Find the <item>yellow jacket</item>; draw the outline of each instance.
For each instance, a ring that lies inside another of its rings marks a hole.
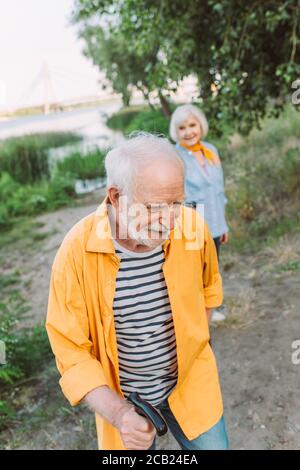
[[[88,392],[105,384],[123,396],[119,381],[117,344],[114,325],[113,302],[119,259],[115,253],[107,212],[107,200],[103,201],[97,210],[77,223],[66,236],[55,258],[52,269],[46,327],[61,377],[60,384],[63,392],[73,406],[77,405]],[[178,382],[168,399],[170,407],[186,437],[191,440],[215,425],[222,416],[223,408],[215,358],[209,344],[209,332],[205,309],[219,306],[222,302],[222,286],[214,243],[204,222],[192,208],[182,208],[180,220],[164,245],[165,257],[163,269],[172,310],[177,346],[178,372]],[[124,450],[119,431],[96,414],[96,420],[99,448],[105,450]],[[192,224],[185,224],[186,220],[192,220]]]

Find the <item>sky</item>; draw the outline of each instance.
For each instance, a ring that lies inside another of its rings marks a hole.
[[[17,107],[39,104],[45,101],[45,85],[47,81],[48,99],[58,101],[94,95],[101,90],[98,80],[102,78],[99,70],[82,54],[83,44],[76,36],[76,26],[70,24],[70,16],[73,5],[73,0],[0,0],[0,110],[13,109]],[[44,77],[44,80],[37,80],[39,75]]]

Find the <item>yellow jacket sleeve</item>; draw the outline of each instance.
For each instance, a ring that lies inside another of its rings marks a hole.
[[[208,228],[205,223],[204,230],[203,262],[203,284],[204,290],[205,304],[206,308],[215,308],[221,305],[223,300],[222,279],[219,271],[217,254],[214,242]]]
[[[107,385],[102,366],[92,353],[92,344],[89,338],[89,324],[87,310],[84,297],[84,292],[79,280],[76,263],[73,257],[68,254],[64,260],[60,259],[60,250],[52,268],[46,327],[52,349],[56,359],[56,363],[61,376],[60,385],[64,394],[73,406],[79,403],[88,392],[99,386]],[[61,258],[65,258],[65,254],[61,253]]]

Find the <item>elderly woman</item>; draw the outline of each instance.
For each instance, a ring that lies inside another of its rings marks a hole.
[[[181,105],[175,110],[171,118],[170,127],[170,136],[176,143],[176,147],[185,165],[185,204],[193,207],[202,212],[214,240],[218,256],[219,257],[220,244],[225,244],[228,240],[228,227],[225,218],[225,206],[227,201],[224,192],[224,183],[223,172],[217,149],[211,144],[202,140],[206,135],[208,131],[208,123],[204,114],[199,108],[193,105]],[[211,319],[214,321],[222,321],[226,317],[220,312],[214,311]]]

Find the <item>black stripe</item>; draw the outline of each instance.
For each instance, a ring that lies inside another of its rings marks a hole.
[[[128,254],[119,250],[115,250],[115,252],[121,254],[125,256],[130,256],[130,258],[122,258],[121,256],[121,262],[134,261],[142,261],[150,259],[156,256],[160,255],[160,256],[164,254],[163,249],[156,253],[143,257],[132,257]]]
[[[151,350],[147,350],[131,351],[130,352],[122,350],[119,346],[118,348],[118,352],[120,356],[123,355],[123,359],[126,359],[126,355],[127,356],[131,357],[133,355],[149,355],[156,351],[157,351],[158,348],[156,346],[155,348]],[[171,341],[164,345],[161,345],[160,350],[160,351],[164,349],[165,348],[169,348],[169,347],[172,343],[176,342],[176,338],[174,337],[172,337]],[[165,351],[167,352],[161,352],[161,354],[162,356],[169,351]]]
[[[155,359],[159,357],[162,357],[162,355],[160,352],[158,355],[150,357],[145,357],[141,359],[131,359],[130,356],[128,360],[124,359],[126,362],[135,363],[143,363],[145,364],[145,368],[146,367],[148,366],[144,363],[146,362],[148,361],[152,361]],[[176,349],[177,345],[175,344],[168,352],[169,355],[171,353]],[[164,359],[164,362],[168,362],[170,360],[169,357]],[[123,362],[123,358],[119,358],[120,360],[120,365],[122,361]],[[126,366],[131,368],[131,365],[128,366]],[[148,364],[151,365],[151,364],[152,363]]]
[[[132,276],[120,279],[117,278],[117,281],[125,281],[137,279],[148,277],[158,274],[163,274],[163,270],[161,268],[160,270],[153,272],[139,275],[135,276]]]
[[[144,328],[144,329],[155,326],[160,325],[160,326],[164,325],[162,323],[163,320],[159,321],[158,321],[148,324],[150,325],[135,325],[131,326],[131,329],[139,329]],[[124,327],[126,328],[120,328],[122,327],[118,326],[117,330],[119,334],[121,334],[123,337],[126,336],[126,331],[130,328]],[[147,333],[146,330],[145,333]],[[130,334],[132,333],[127,333]]]
[[[129,378],[122,375],[121,379],[124,384],[126,384],[126,380],[128,382],[127,386],[129,386],[130,385],[132,381],[137,382],[141,382],[145,383],[163,379],[168,379],[166,378],[172,379],[174,375],[177,371],[177,369],[176,369],[171,373],[172,372],[163,375],[162,377],[158,376],[153,376],[149,378],[149,373],[148,375],[144,374],[139,374],[135,373],[129,376],[131,377]]]
[[[173,390],[174,389],[177,383],[178,382],[174,380],[174,383],[171,385],[165,390],[164,389],[160,395],[158,395],[156,394],[158,393],[152,394],[157,396],[154,398],[148,397],[146,396],[150,394],[142,391],[140,394],[142,398],[146,398],[147,397],[147,401],[155,405],[159,404],[162,400],[168,397],[172,389]],[[128,393],[128,394],[133,390],[131,390],[129,391],[124,393]]]
[[[135,319],[128,319],[124,321],[123,322],[117,319],[115,319],[115,323],[117,323],[116,328],[119,332],[120,327],[123,326],[128,325],[128,329],[133,327],[135,323],[145,322],[161,316],[161,317],[167,315],[171,314],[173,312],[170,310],[167,311],[159,313],[150,317]],[[166,318],[162,318],[161,321],[166,321]],[[129,323],[133,323],[133,325],[129,325],[127,324]],[[150,325],[145,324],[145,327],[150,326]]]
[[[147,300],[143,301],[139,301],[135,303],[127,305],[119,306],[113,306],[113,310],[123,310],[125,309],[139,307],[137,306],[149,304],[160,301],[164,299],[168,298],[168,293],[163,296],[160,296],[160,297]],[[131,313],[135,313],[137,312],[133,312]],[[118,300],[122,300],[122,297],[121,299]]]
[[[171,361],[174,361],[168,364],[168,367],[170,367],[176,363],[177,361],[177,355],[172,358]],[[144,371],[150,373],[154,372],[158,370],[161,370],[161,367],[159,367],[155,369],[151,369],[150,371]],[[125,370],[121,365],[119,368],[120,371],[124,370],[123,371],[128,373],[128,369],[127,365]],[[163,361],[153,364],[153,366],[160,365],[165,363],[165,361]],[[138,367],[130,367],[130,369],[139,369],[140,371],[140,366]],[[149,367],[148,365],[147,367]]]
[[[127,336],[141,336],[141,335],[140,331],[139,333],[127,333]],[[165,322],[162,326],[168,325],[171,321],[173,324],[173,319],[171,318]],[[151,334],[151,336],[155,336],[155,334],[152,335],[151,332],[145,332],[145,334]],[[145,339],[141,339],[141,341],[145,341]],[[149,336],[148,337],[149,339]]]
[[[114,301],[115,302],[119,301],[120,300],[125,301],[123,300],[133,299],[138,297],[147,295],[147,296],[156,292],[162,291],[167,289],[167,286],[165,285],[162,286],[156,289],[150,290],[149,290],[146,292],[141,292],[137,293],[134,295],[121,296],[119,297],[115,296]],[[140,288],[140,284],[138,287],[139,288]],[[136,289],[137,286],[135,286]],[[160,282],[162,282],[161,280]]]
[[[154,307],[151,309],[144,310],[136,312],[132,312],[125,314],[116,313],[114,317],[116,322],[127,317],[131,317],[137,321],[143,320],[147,320],[148,316],[142,317],[142,316],[146,311],[146,313],[150,313],[153,311],[158,311],[166,308],[170,308],[170,304],[169,302],[165,302],[164,304],[158,307]],[[166,311],[161,311],[160,313],[162,316],[165,312]],[[133,318],[134,316],[136,317],[137,315],[137,318]]]
[[[162,378],[159,383],[153,386],[149,385],[138,385],[137,387],[140,393],[141,389],[145,395],[149,395],[153,394],[153,395],[161,391],[161,386],[166,383],[171,381],[173,382],[172,385],[177,381],[177,377],[176,376],[167,379],[163,378]],[[135,380],[133,380],[131,384],[128,385],[121,380],[120,382],[122,387],[126,390],[126,386],[130,389],[131,389],[135,388],[134,385]],[[144,392],[144,390],[150,390],[150,392]],[[172,384],[167,385],[170,386]]]
[[[158,282],[165,282],[164,277],[159,279],[158,279],[141,284],[138,285],[138,288],[143,287],[150,285],[152,285]],[[137,288],[136,284],[135,284],[131,286],[117,287],[115,290],[115,292],[119,291],[124,290],[136,289]],[[123,279],[126,280],[128,279]]]
[[[120,317],[122,318],[126,316],[140,315],[141,316],[145,314],[149,313],[153,311],[157,311],[159,309],[164,308],[169,306],[170,304],[169,300],[160,306],[155,306],[149,309],[144,309],[133,312],[130,312],[126,314],[122,314],[118,313],[115,314],[115,318],[117,319]],[[147,319],[146,317],[145,319]]]
[[[118,273],[121,272],[125,272],[138,270],[143,269],[147,269],[151,267],[158,266],[156,265],[162,264],[162,260],[158,260],[158,261],[151,263],[143,264],[142,266],[126,267],[125,268],[121,267],[119,268]]]
[[[174,329],[173,327],[168,330],[169,331],[173,330],[172,331],[171,333],[168,337],[161,339],[152,342],[147,345],[143,345],[146,346],[150,346],[154,344],[158,344],[164,342],[162,341],[167,341],[168,339],[172,337],[176,338]],[[136,345],[132,347],[132,346],[126,344],[120,341],[118,341],[118,345],[126,347],[129,349],[134,349],[140,347],[140,345]],[[130,354],[132,353],[131,351]],[[162,333],[164,333],[163,331]]]

